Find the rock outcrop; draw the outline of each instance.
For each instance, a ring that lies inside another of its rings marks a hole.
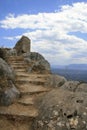
[[[40,54],[36,52],[30,52],[30,41],[27,37],[23,36],[17,43],[14,48],[15,49],[6,49],[8,56],[8,64],[1,58],[5,56],[4,55],[3,50],[0,54],[1,54],[0,63],[0,128],[4,130],[10,129],[21,130],[74,130],[86,130],[87,128],[87,83],[83,83],[78,81],[67,81],[67,79],[61,76],[57,75],[51,73],[50,65],[48,61]],[[7,122],[4,127],[4,122]]]
[[[12,48],[8,53],[10,56],[11,54],[16,56],[19,55],[23,55],[24,57],[25,62],[26,60],[27,66],[29,66],[27,70],[28,70],[29,73],[35,72],[38,73],[51,73],[50,65],[48,61],[40,54],[36,52],[30,52],[30,39],[25,36],[22,36],[22,37],[16,44],[13,50]]]
[[[3,106],[8,106],[12,104],[14,102],[16,102],[14,101],[20,97],[20,93],[13,83],[10,83],[9,88],[6,88],[3,92],[3,89],[0,93],[0,105]]]
[[[4,60],[0,58],[0,105],[9,105],[14,102],[15,99],[19,97],[20,93],[17,89],[14,84],[15,76],[14,72],[11,68]]]
[[[25,36],[22,36],[21,38],[16,44],[14,48],[15,49],[17,50],[17,54],[20,55],[24,53],[30,52],[30,44],[31,42],[29,38]]]
[[[8,64],[1,58],[0,59],[0,76],[3,76],[10,80],[14,80],[15,79],[15,75],[14,72]]]
[[[55,75],[57,74],[52,74],[48,76],[47,79],[47,83],[46,81],[47,86],[49,86],[53,88],[58,88],[64,85],[65,82],[67,82],[66,78],[62,77],[64,76]]]
[[[45,59],[42,55],[36,52],[29,52],[31,53],[26,53],[24,56],[24,60],[28,63],[29,67],[28,72],[33,73],[31,72],[44,73],[50,73],[51,71],[49,62],[46,60]],[[30,66],[31,66],[31,67],[30,68]]]
[[[17,56],[17,50],[12,48],[12,49],[7,50],[7,53],[8,57],[11,56]]]
[[[34,129],[41,130],[69,130],[73,129],[78,130],[86,130],[87,124],[86,117],[87,119],[87,94],[83,92],[71,92],[60,88],[59,90],[58,88],[51,91],[43,97],[40,100],[38,105],[39,107],[39,114],[37,119],[34,124]]]
[[[65,90],[68,90],[74,92],[76,91],[80,83],[79,81],[67,81],[66,83],[65,81],[65,85],[64,83],[61,88]]]

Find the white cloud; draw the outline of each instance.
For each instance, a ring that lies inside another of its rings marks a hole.
[[[87,42],[82,38],[80,38],[74,35],[69,35],[69,32],[76,32],[87,33],[87,3],[81,2],[77,3],[74,3],[71,7],[70,5],[66,5],[62,6],[61,10],[53,13],[41,13],[30,15],[32,14],[25,14],[16,16],[11,14],[8,15],[4,20],[0,21],[1,28],[8,29],[12,29],[19,28],[33,30],[22,34],[28,36],[31,40],[32,38],[32,51],[37,51],[43,54],[51,63],[56,64],[66,64],[76,62],[83,63],[87,62],[86,56],[84,59],[84,57],[87,53],[86,54],[87,46]],[[14,38],[19,39],[20,37],[21,36],[17,36],[13,37],[8,37],[9,40],[11,40]],[[83,55],[80,61],[80,58],[75,58],[76,55],[81,55],[82,53]]]

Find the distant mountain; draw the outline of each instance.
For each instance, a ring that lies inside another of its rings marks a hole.
[[[51,68],[55,68],[62,69],[66,68],[66,66],[60,65],[55,65],[51,66]]]
[[[69,65],[63,65],[65,66],[61,65],[55,65],[51,67],[53,68],[63,69],[76,70],[87,70],[87,64],[71,64]]]
[[[66,65],[67,69],[68,69],[81,70],[87,70],[87,64],[71,64],[67,66]]]
[[[63,76],[68,80],[76,80],[74,81],[78,80],[77,81],[87,82],[87,64],[69,64],[71,65],[64,66],[60,67],[62,66],[56,66],[56,68],[54,68],[55,66],[51,69],[52,71],[52,73],[57,74]]]

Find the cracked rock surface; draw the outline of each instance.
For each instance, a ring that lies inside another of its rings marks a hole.
[[[38,104],[40,111],[39,110],[39,115],[36,121],[35,120],[34,128],[36,128],[38,130],[69,130],[73,129],[78,130],[86,130],[87,128],[87,97],[87,93],[79,91],[75,92],[67,90],[65,90],[61,87],[62,88],[58,88],[51,91],[43,97],[41,98],[43,99],[39,100]],[[79,86],[78,87],[79,89]]]

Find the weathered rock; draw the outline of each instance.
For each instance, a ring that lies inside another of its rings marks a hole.
[[[65,82],[65,83],[62,87],[63,89],[75,92],[78,87],[78,85],[81,83],[78,81],[69,81]]]
[[[3,76],[8,78],[6,79],[14,80],[15,77],[14,72],[6,62],[1,58],[0,59],[0,77]]]
[[[35,122],[34,127],[35,129],[40,130],[69,130],[73,129],[78,130],[86,130],[87,126],[87,119],[86,121],[87,115],[87,94],[83,92],[76,92],[66,91],[61,88],[58,88],[53,90],[46,95],[40,99],[38,104],[40,112],[39,111],[39,115]]]
[[[63,77],[58,75],[54,75],[48,74],[51,72],[49,63],[45,59],[43,56],[38,53],[34,52],[30,52],[30,40],[24,36],[18,41],[14,49],[8,49],[7,51],[11,57],[7,59],[9,60],[9,62],[14,68],[17,72],[18,70],[16,81],[17,86],[20,91],[20,92],[18,91],[13,82],[14,80],[14,74],[12,70],[4,60],[0,59],[0,105],[4,105],[5,106],[0,106],[0,114],[2,115],[11,117],[15,119],[15,124],[14,126],[17,126],[16,121],[23,122],[20,117],[27,117],[31,120],[32,118],[32,124],[34,128],[34,130],[72,130],[70,129],[79,130],[87,130],[87,84],[76,81],[68,81]],[[20,97],[20,93],[21,91],[22,97],[18,103],[14,103],[16,99]],[[28,71],[34,74],[26,74],[27,66],[28,64]],[[29,129],[29,120],[27,120],[28,122],[25,121],[27,125],[27,129]],[[21,129],[26,129],[24,124],[24,127],[22,128],[22,126],[14,129]],[[36,108],[36,104],[39,111],[39,116]],[[23,56],[11,56],[14,55],[18,55],[16,54],[21,55]],[[4,129],[2,125],[2,122],[1,124],[1,128]],[[42,74],[38,75],[38,73],[43,73],[43,76]],[[7,122],[6,129],[7,130],[8,123]],[[3,53],[1,52],[2,53],[2,57],[4,57]],[[33,99],[32,100],[31,93],[33,97]],[[36,122],[33,122],[33,118],[34,120]],[[46,87],[50,87],[51,88],[46,88]],[[26,63],[24,61],[25,59]],[[24,95],[27,94],[27,96]],[[13,129],[13,127],[10,128]]]
[[[30,39],[28,37],[24,36],[22,36],[22,37],[16,44],[14,48],[15,49],[17,50],[17,54],[20,55],[24,53],[30,52]]]
[[[61,88],[65,90],[68,90],[74,92],[83,92],[87,93],[87,83],[82,83],[78,81],[69,81],[65,82],[63,86]]]
[[[76,91],[77,92],[83,92],[87,93],[87,83],[80,83],[77,88]]]
[[[16,88],[13,83],[15,79],[14,71],[10,68],[10,67],[4,60],[0,58],[0,105],[9,105],[19,96],[19,92]]]
[[[47,79],[47,86],[54,87],[54,88],[57,87],[61,87],[67,80],[62,76],[57,75],[55,74],[51,74],[53,75],[49,75]]]
[[[29,72],[33,72],[44,73],[50,73],[51,72],[50,67],[50,65],[48,61],[46,60],[45,59],[43,56],[38,53],[34,52],[29,52],[31,53],[27,53],[24,55],[25,59],[24,57],[25,61],[29,64]],[[31,67],[30,68],[30,66],[31,66]]]
[[[17,52],[16,49],[10,49],[7,51],[7,55],[10,56],[17,56]]]
[[[7,106],[12,104],[16,99],[20,97],[20,93],[16,87],[15,87],[13,83],[11,83],[11,88],[7,88],[4,92],[0,92],[0,105]]]

